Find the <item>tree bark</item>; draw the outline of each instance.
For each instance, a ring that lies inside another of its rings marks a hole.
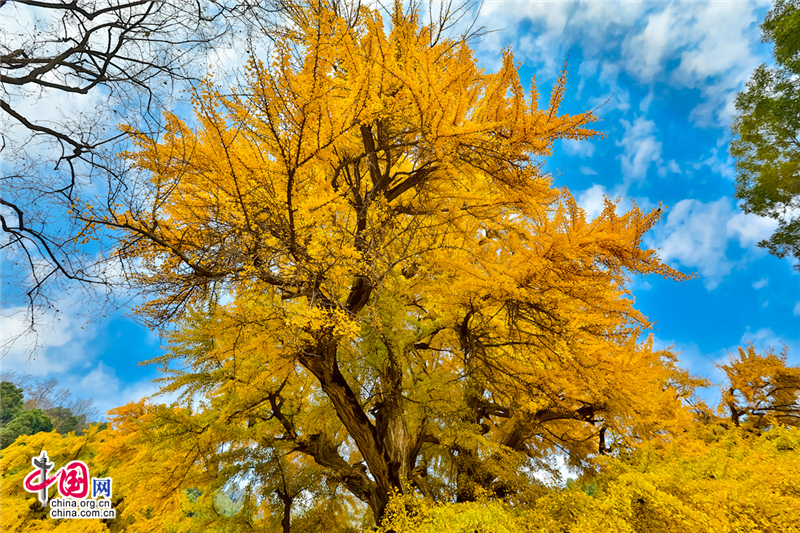
[[[294,498],[285,493],[279,489],[276,489],[276,493],[283,503],[284,507],[283,510],[283,514],[281,522],[282,528],[283,533],[290,533],[290,522],[291,508]]]
[[[377,437],[376,427],[369,419],[355,394],[340,371],[336,356],[336,344],[332,342],[318,347],[317,356],[302,352],[298,361],[317,378],[323,391],[327,395],[334,407],[339,418],[356,444],[376,484],[368,496],[368,503],[378,524],[395,486],[391,479],[389,467],[390,461],[383,444]]]

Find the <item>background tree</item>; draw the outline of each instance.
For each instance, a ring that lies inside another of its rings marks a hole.
[[[675,367],[675,357],[639,337],[648,324],[627,296],[628,275],[656,273],[672,279],[686,279],[641,246],[643,234],[657,221],[660,211],[618,214],[612,202],[590,223],[567,190],[556,189],[541,168],[556,139],[589,139],[593,114],[558,115],[566,76],[554,87],[548,107],[539,109],[537,91],[525,94],[509,50],[495,75],[479,70],[466,36],[449,39],[436,24],[420,24],[417,9],[394,5],[388,31],[379,12],[360,7],[350,19],[326,5],[311,3],[292,12],[293,33],[278,38],[269,66],[252,57],[246,85],[229,90],[207,82],[195,93],[195,127],[167,114],[167,132],[158,138],[129,127],[137,149],[125,155],[144,177],[123,204],[74,208],[77,221],[122,232],[117,256],[130,262],[132,280],[148,297],[140,312],[156,325],[178,324],[172,353],[160,359],[169,374],[165,390],[182,392],[184,404],[136,412],[162,431],[131,433],[185,450],[186,465],[153,473],[174,491],[199,485],[199,478],[258,469],[243,453],[274,448],[276,440],[308,458],[367,507],[379,523],[392,493],[418,491],[430,499],[474,500],[482,491],[507,500],[532,479],[531,468],[557,450],[565,450],[577,462],[606,449],[669,433],[686,422],[682,402],[693,382]],[[229,456],[201,464],[212,450],[224,450]]]
[[[91,399],[87,400],[78,398],[70,402],[70,391],[57,387],[57,380],[53,378],[47,380],[26,374],[21,374],[11,371],[3,371],[2,396],[0,403],[2,410],[2,433],[0,446],[5,448],[21,435],[31,435],[42,431],[47,432],[54,430],[60,434],[65,435],[71,432],[81,435],[88,425],[87,421],[96,421],[97,411]]]
[[[17,439],[20,435],[32,435],[41,432],[50,432],[53,428],[53,422],[41,409],[30,409],[28,410],[23,410],[7,423],[4,423],[0,432],[0,449],[7,447]]]
[[[80,435],[87,422],[85,414],[81,415],[74,415],[71,409],[64,407],[54,407],[49,409],[44,410],[45,414],[53,421],[55,431],[63,435],[71,432],[75,432]]]
[[[736,197],[744,201],[742,207],[745,212],[771,217],[779,222],[778,228],[770,238],[758,244],[780,258],[790,255],[800,260],[800,154],[800,3],[796,0],[777,0],[762,25],[762,41],[774,44],[773,55],[776,64],[772,67],[765,64],[757,68],[746,88],[736,99],[736,114],[731,129],[736,138],[731,142],[730,151],[736,160],[737,176]]]
[[[0,384],[0,422],[4,424],[11,421],[18,413],[22,411],[23,405],[23,390],[17,387],[11,382],[3,381]]]
[[[771,349],[762,354],[757,353],[751,344],[745,348],[739,347],[737,356],[732,356],[730,362],[719,366],[726,374],[730,386],[722,392],[722,402],[719,407],[719,412],[728,415],[731,422],[738,427],[742,425],[752,431],[761,432],[777,424],[795,427],[800,427],[800,367],[786,367],[786,358],[788,353],[786,349],[778,356]]]
[[[48,410],[56,408],[66,408],[75,416],[82,416],[91,421],[97,420],[100,415],[91,398],[72,397],[70,390],[59,387],[57,378],[46,379],[28,374],[5,370],[0,373],[0,378],[13,384],[24,391],[24,399],[23,408],[28,409],[37,409]]]

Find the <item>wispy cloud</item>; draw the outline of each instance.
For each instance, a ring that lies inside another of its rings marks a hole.
[[[735,181],[734,159],[725,153],[725,148],[721,152],[719,147],[710,149],[709,156],[702,160],[691,164],[691,167],[697,170],[707,167],[713,172],[731,181]],[[723,138],[722,143],[726,142]]]
[[[96,334],[96,328],[83,317],[71,312],[61,312],[57,309],[51,308],[35,314],[34,319],[37,325],[36,332],[30,329],[30,317],[27,307],[2,308],[2,342],[9,343],[1,360],[3,368],[42,377],[52,373],[63,373],[89,364],[92,356],[85,348]],[[58,301],[58,306],[67,309],[80,308],[80,302],[64,294]]]
[[[690,268],[696,268],[704,278],[704,284],[710,290],[716,288],[725,276],[730,274],[736,264],[726,254],[730,241],[737,241],[742,248],[753,249],[756,243],[770,234],[774,229],[774,221],[753,215],[746,215],[736,210],[729,198],[724,197],[715,201],[706,203],[693,199],[682,200],[669,210],[664,224],[658,226],[646,240],[649,246],[659,248],[661,258],[666,261],[674,261]]]
[[[79,387],[83,394],[91,396],[100,413],[104,416],[111,409],[155,395],[160,389],[160,385],[152,380],[147,378],[134,381],[123,382],[119,378],[115,369],[101,361],[79,381]],[[173,393],[168,395],[158,396],[151,400],[156,403],[170,403],[177,399],[178,393]]]
[[[602,56],[605,82],[613,93],[617,74],[622,72],[643,84],[664,83],[676,88],[700,89],[704,101],[692,111],[691,118],[697,124],[703,126],[719,125],[727,122],[733,111],[733,97],[758,64],[768,60],[768,51],[759,44],[758,24],[770,3],[766,1],[736,2],[488,2],[484,5],[480,22],[488,27],[506,29],[489,36],[482,45],[484,52],[498,51],[510,41],[518,57],[554,74],[570,50],[576,46],[581,48],[584,61],[595,61]],[[579,75],[594,76],[595,63],[580,69]],[[521,28],[532,28],[531,32],[523,32]]]
[[[623,148],[623,152],[619,157],[621,164],[624,179],[626,184],[636,181],[643,181],[646,177],[648,170],[653,163],[657,165],[661,162],[662,144],[658,139],[656,133],[656,126],[654,122],[643,117],[638,117],[632,122],[620,120],[625,130],[622,139],[614,144]]]
[[[737,239],[742,248],[754,247],[760,241],[769,237],[775,230],[777,226],[777,222],[770,218],[737,212],[730,217],[726,223],[726,228],[728,235]]]
[[[783,335],[777,334],[769,327],[760,328],[755,331],[751,331],[749,326],[741,338],[739,344],[741,346],[752,344],[757,351],[763,351],[769,349],[779,352],[786,346],[792,354],[797,354],[800,347],[800,339],[796,338],[789,338]]]
[[[633,65],[637,66],[633,74],[644,82],[651,82],[663,72],[663,65],[666,59],[672,55],[676,42],[686,42],[685,25],[681,24],[680,17],[676,10],[674,5],[665,5],[662,12],[649,11],[639,24],[643,26],[639,32],[633,33],[622,42],[622,56],[626,66],[630,71]]]
[[[595,151],[595,145],[588,141],[582,141],[567,139],[561,141],[562,148],[566,154],[576,156],[581,158],[592,157]]]
[[[597,184],[593,184],[593,186],[577,195],[576,200],[577,202],[585,212],[587,219],[592,219],[597,217],[604,209],[604,197],[608,195],[604,186]]]

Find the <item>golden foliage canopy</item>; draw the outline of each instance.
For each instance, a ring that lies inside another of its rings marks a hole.
[[[786,367],[787,348],[779,355],[770,349],[761,354],[756,352],[754,346],[750,345],[746,347],[739,347],[736,354],[731,357],[729,362],[718,367],[726,373],[730,387],[723,391],[721,403],[718,410],[720,414],[727,413],[734,424],[758,432],[777,424],[796,427],[800,426],[800,367]]]
[[[478,488],[504,498],[529,481],[527,465],[560,448],[576,459],[672,431],[686,422],[682,402],[695,382],[676,367],[673,355],[655,350],[640,334],[650,324],[634,307],[627,285],[629,275],[658,274],[678,281],[687,277],[662,264],[653,250],[642,249],[642,236],[658,221],[660,210],[646,213],[635,207],[621,215],[609,199],[600,215],[590,221],[567,190],[556,188],[542,166],[557,139],[589,139],[593,114],[559,115],[567,74],[553,88],[548,106],[540,109],[535,85],[525,93],[508,49],[496,74],[479,69],[467,38],[445,38],[397,2],[387,25],[378,11],[362,8],[349,19],[325,6],[299,6],[291,15],[295,32],[279,37],[269,59],[250,58],[245,85],[230,91],[207,80],[195,95],[194,125],[167,114],[167,134],[158,138],[127,129],[137,148],[125,156],[148,177],[126,205],[76,213],[86,222],[123,231],[117,253],[131,265],[131,277],[148,295],[140,311],[156,325],[174,324],[171,353],[160,359],[168,373],[165,391],[180,391],[196,409],[162,413],[160,421],[176,439],[201,439],[203,449],[243,453],[234,461],[220,451],[213,458],[253,477],[265,461],[254,459],[257,448],[305,462],[367,504],[379,521],[393,491],[418,490],[428,498],[472,499]]]

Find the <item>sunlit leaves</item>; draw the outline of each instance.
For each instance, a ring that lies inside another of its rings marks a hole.
[[[347,491],[379,520],[393,490],[418,491],[427,498],[469,500],[481,492],[508,499],[530,481],[530,467],[553,450],[566,451],[576,463],[614,447],[628,447],[682,430],[688,418],[682,403],[695,381],[676,368],[673,354],[657,351],[642,333],[650,324],[635,308],[628,288],[630,275],[658,274],[674,280],[687,279],[642,247],[642,237],[657,221],[661,211],[619,213],[612,202],[591,222],[567,190],[556,188],[542,166],[556,139],[590,139],[593,114],[559,115],[567,74],[561,76],[546,108],[540,108],[536,88],[524,91],[510,49],[495,74],[479,69],[467,38],[437,39],[434,27],[422,24],[416,11],[396,3],[386,30],[382,13],[363,7],[349,20],[324,5],[298,6],[291,16],[296,32],[279,37],[268,57],[250,59],[245,84],[230,90],[208,81],[195,93],[194,125],[167,115],[168,133],[156,139],[130,129],[137,150],[124,155],[151,179],[137,201],[102,220],[126,234],[118,253],[133,264],[133,279],[149,295],[140,312],[157,325],[178,325],[168,336],[172,352],[156,361],[165,369],[164,391],[181,394],[181,407],[146,410],[138,430],[176,440],[201,477],[216,468],[226,483],[238,479],[268,487],[261,501],[286,493],[274,464],[297,469],[313,481],[306,490],[328,502],[319,480]]]
[[[721,414],[728,414],[736,426],[742,424],[758,432],[777,423],[796,427],[800,426],[800,368],[785,366],[788,350],[784,349],[783,353],[776,355],[771,349],[762,354],[757,353],[751,344],[745,348],[739,347],[737,354],[733,355],[728,363],[719,366],[726,373],[730,386],[722,392],[722,401],[718,409]]]

